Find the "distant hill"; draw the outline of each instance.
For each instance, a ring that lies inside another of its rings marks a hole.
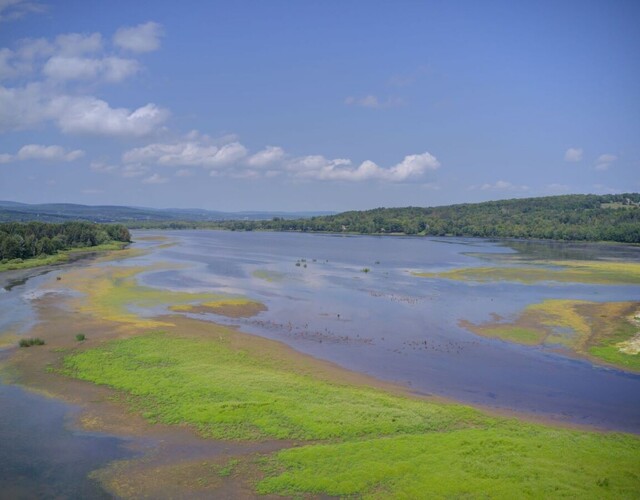
[[[208,228],[249,231],[256,230],[374,234],[396,234],[442,236],[446,235],[497,238],[525,238],[588,241],[610,241],[640,243],[640,193],[604,195],[570,195],[504,200],[434,207],[377,208],[372,210],[336,213],[290,212],[221,212],[196,209],[156,209],[137,207],[107,206],[91,206],[71,204],[53,204],[33,205],[0,201],[0,221],[29,221],[62,222],[72,220],[125,223],[129,228],[150,228],[173,229]]]
[[[260,230],[374,234],[396,234],[442,236],[449,235],[494,238],[520,238],[640,243],[640,194],[636,193],[613,195],[569,195],[496,201],[425,208],[417,207],[393,208],[380,208],[364,211],[353,211],[325,216],[316,216],[305,219],[276,219],[257,221],[220,221],[213,223],[185,222],[155,225],[155,227],[185,228],[206,227],[236,230]],[[142,222],[138,227],[151,227]]]
[[[295,219],[330,214],[334,212],[232,212],[212,211],[200,209],[157,209],[141,207],[115,206],[92,206],[88,205],[56,203],[50,204],[27,204],[10,201],[0,201],[0,222],[19,222],[38,221],[47,222],[86,221],[102,223],[126,223],[146,221],[154,222],[171,221],[201,221],[246,220],[263,220],[275,218]]]

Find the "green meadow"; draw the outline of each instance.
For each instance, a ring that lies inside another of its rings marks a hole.
[[[259,461],[265,477],[255,484],[258,492],[298,496],[306,493],[378,498],[463,497],[503,498],[526,497],[637,498],[640,494],[640,441],[636,436],[561,429],[490,416],[466,406],[415,399],[369,387],[330,382],[257,348],[238,348],[233,342],[234,331],[217,326],[216,333],[206,338],[171,333],[156,332],[108,342],[99,347],[75,352],[64,359],[63,372],[69,376],[111,387],[125,395],[129,405],[152,422],[194,426],[203,436],[220,439],[260,440],[273,438],[309,442],[305,446],[287,449]]]

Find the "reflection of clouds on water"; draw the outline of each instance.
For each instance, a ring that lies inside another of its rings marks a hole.
[[[486,240],[371,237],[342,237],[302,234],[189,231],[170,233],[181,241],[176,247],[151,252],[150,263],[168,260],[182,269],[155,270],[140,277],[141,284],[179,291],[223,293],[240,295],[264,302],[268,310],[252,318],[236,319],[201,313],[192,317],[240,327],[244,331],[284,342],[298,350],[390,381],[405,381],[415,390],[470,402],[550,415],[566,414],[565,419],[618,428],[639,430],[640,410],[633,396],[640,391],[640,376],[625,374],[615,370],[595,370],[587,361],[571,360],[555,352],[479,337],[459,325],[460,318],[477,324],[491,320],[493,313],[511,319],[527,306],[549,298],[618,301],[640,297],[640,286],[605,286],[564,283],[543,283],[529,284],[502,282],[474,283],[412,276],[410,270],[430,271],[483,264],[481,259],[468,253],[472,246],[476,252],[513,255],[514,250]],[[565,396],[549,398],[550,389]]]

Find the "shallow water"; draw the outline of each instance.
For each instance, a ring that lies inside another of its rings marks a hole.
[[[359,371],[410,386],[413,390],[477,404],[610,429],[640,432],[640,375],[597,366],[538,347],[527,347],[479,337],[457,325],[460,318],[475,322],[490,321],[492,312],[512,318],[527,305],[551,298],[609,301],[640,300],[640,286],[615,286],[556,283],[527,284],[511,283],[474,283],[414,277],[409,271],[435,271],[469,265],[487,265],[474,254],[511,254],[516,251],[498,242],[474,239],[353,236],[278,233],[199,231],[164,232],[179,243],[171,248],[157,249],[143,258],[145,263],[168,262],[187,266],[180,269],[151,271],[140,276],[142,285],[185,291],[205,291],[241,294],[265,303],[269,310],[251,319],[230,320],[213,314],[196,316],[239,326],[245,331],[282,341],[296,349]],[[564,245],[555,243],[544,248],[545,258],[587,255],[594,259],[602,247],[602,257],[640,260],[640,248],[608,245]],[[544,243],[531,248],[539,254]]]
[[[125,441],[113,437],[70,430],[67,424],[76,409],[61,402],[27,392],[19,387],[0,385],[0,498],[89,498],[93,499],[112,498],[98,483],[88,477],[89,473],[113,460],[129,457],[133,454],[124,448]]]

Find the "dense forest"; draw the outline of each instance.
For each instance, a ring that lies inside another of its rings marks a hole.
[[[45,255],[54,255],[59,251],[77,248],[94,247],[111,241],[130,242],[130,233],[126,226],[120,224],[102,225],[77,221],[58,224],[37,222],[19,223],[15,222],[7,223],[0,223],[0,263],[16,259],[25,259]]]
[[[397,208],[380,208],[364,211],[352,211],[333,215],[291,220],[276,218],[268,221],[166,222],[139,222],[127,225],[132,228],[158,228],[173,229],[210,228],[251,231],[258,230],[376,234],[397,234],[443,236],[447,235],[458,236],[596,241],[612,241],[632,243],[640,243],[640,193],[611,195],[572,195],[506,200],[428,208],[413,207]]]

